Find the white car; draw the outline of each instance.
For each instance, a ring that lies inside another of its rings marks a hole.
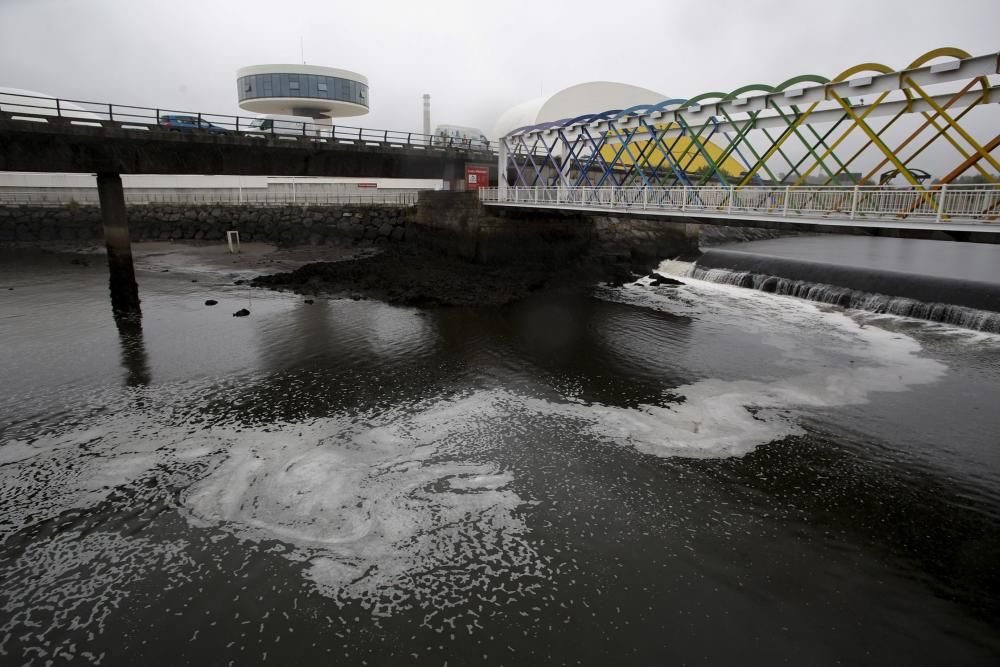
[[[240,133],[255,136],[275,135],[318,138],[328,136],[330,132],[329,126],[320,125],[310,119],[275,115],[266,115],[252,119],[245,127],[243,118],[240,119]]]
[[[490,141],[480,129],[472,127],[449,125],[440,125],[435,128],[433,141],[434,145],[449,147],[461,147],[482,150],[489,150]]]

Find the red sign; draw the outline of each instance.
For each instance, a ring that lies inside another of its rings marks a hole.
[[[489,168],[481,166],[473,166],[467,165],[465,172],[465,183],[467,191],[476,190],[483,188],[489,187]]]

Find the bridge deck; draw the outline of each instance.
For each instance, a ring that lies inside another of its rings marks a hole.
[[[766,223],[770,226],[852,228],[943,231],[1000,234],[1000,186],[958,186],[937,188],[827,187],[778,188],[756,187],[738,189],[705,186],[666,188],[575,188],[555,187],[480,189],[480,199],[485,206],[556,210],[664,218],[681,221],[727,224]]]
[[[496,155],[486,151],[420,144],[389,136],[388,132],[366,131],[355,138],[223,133],[200,131],[171,132],[157,126],[125,121],[72,119],[0,112],[0,171],[77,173],[110,172],[129,174],[199,174],[424,178],[443,178],[448,171],[460,178],[467,163],[496,166]]]

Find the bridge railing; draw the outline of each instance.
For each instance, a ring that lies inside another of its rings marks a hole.
[[[996,223],[1000,217],[1000,185],[945,185],[927,187],[905,187],[861,186],[773,187],[761,186],[738,188],[715,186],[687,187],[567,187],[562,186],[485,188],[479,190],[481,202],[491,205],[537,206],[551,208],[662,212],[679,213],[693,216],[710,215],[714,217],[748,215],[771,218],[815,218],[853,220],[888,219],[942,222],[969,222]]]
[[[27,122],[52,123],[62,122],[80,126],[114,126],[133,130],[191,132],[207,135],[232,135],[341,144],[367,144],[437,150],[459,150],[496,156],[498,148],[489,140],[459,138],[395,130],[374,129],[307,121],[274,120],[267,128],[262,125],[264,118],[117,104],[4,92],[0,91],[0,116]]]

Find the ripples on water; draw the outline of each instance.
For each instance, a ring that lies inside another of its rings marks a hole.
[[[798,654],[806,662],[989,662],[997,656],[999,472],[992,405],[1000,370],[998,341],[984,334],[857,317],[795,300],[695,280],[680,288],[635,285],[597,291],[597,300],[551,299],[502,310],[414,310],[368,302],[322,301],[309,307],[294,296],[247,291],[201,273],[199,279],[143,272],[143,327],[116,331],[105,312],[103,270],[60,265],[53,281],[36,285],[29,271],[0,273],[16,287],[0,304],[0,358],[14,379],[0,396],[0,580],[0,657],[36,664],[67,658],[104,664],[347,660],[353,663],[647,663],[662,660],[770,663]],[[253,316],[239,320],[229,314],[249,301]],[[212,310],[200,305],[209,295],[222,303]]]

